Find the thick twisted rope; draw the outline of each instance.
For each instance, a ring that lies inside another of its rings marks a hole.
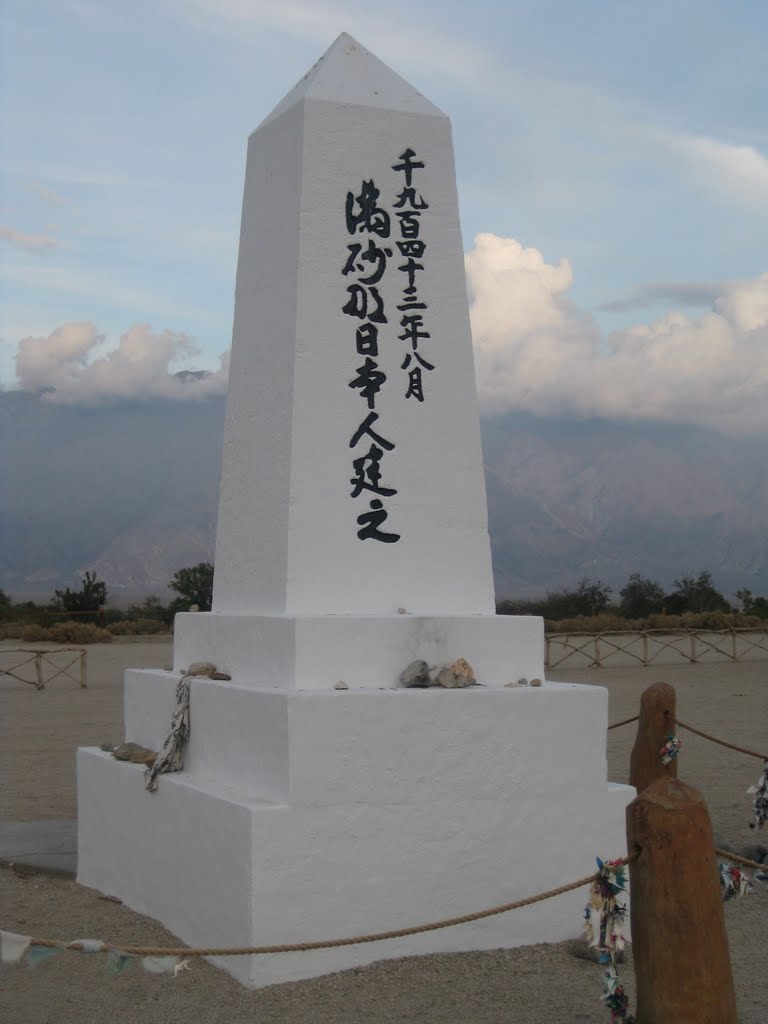
[[[599,878],[599,872],[578,880],[527,898],[503,904],[473,913],[400,929],[351,937],[316,941],[312,942],[230,948],[215,947],[199,948],[177,947],[173,948],[128,946],[104,943],[96,952],[118,951],[125,954],[138,956],[199,957],[241,955],[255,955],[306,951],[383,941],[441,929],[471,922],[534,904],[592,883]],[[51,948],[66,948],[77,951],[83,951],[83,945],[77,942],[69,943],[32,937],[30,945]],[[623,865],[631,862],[639,856],[637,852],[616,862]]]
[[[724,859],[749,867],[763,871],[768,871],[768,864],[756,862],[746,858],[741,857],[724,849],[716,848],[713,851]]]
[[[768,760],[768,754],[762,754],[746,748],[742,747],[736,745],[720,739],[712,735],[702,731],[678,719],[676,722],[677,726],[722,746],[750,756],[758,758],[762,760]]]
[[[639,714],[612,724],[607,727],[607,732],[612,730],[631,723],[637,721],[640,716]]]

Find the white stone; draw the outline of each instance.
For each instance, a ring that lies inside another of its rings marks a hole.
[[[125,729],[131,740],[159,750],[170,726],[179,672],[199,661],[217,666],[216,680],[197,676],[190,683],[190,737],[182,773],[161,775],[157,793],[145,792],[142,769],[90,748],[78,752],[79,879],[160,920],[188,944],[231,946],[305,941],[394,928],[470,912],[536,892],[590,872],[596,856],[614,858],[625,853],[624,808],[634,791],[606,783],[607,692],[551,682],[541,689],[508,688],[509,679],[544,677],[544,629],[541,618],[495,616],[473,363],[449,121],[438,109],[348,36],[342,36],[249,139],[217,538],[213,612],[176,616],[173,672],[128,671],[125,686]],[[388,323],[380,324],[378,365],[388,376],[371,409],[353,382],[364,359],[354,346],[358,319],[341,311],[361,273],[342,274],[351,246],[373,237],[347,231],[345,202],[351,192],[353,221],[363,181],[374,181],[393,225],[404,174],[392,168],[408,148],[425,167],[414,172],[413,187],[430,205],[423,210],[424,269],[415,276],[429,339],[419,339],[418,352],[435,367],[423,374],[424,402],[406,398],[399,316],[406,283],[395,233],[387,242],[394,253],[378,286]],[[571,937],[581,930],[582,891],[513,914],[392,942],[281,956],[224,958],[216,962],[246,984],[256,987],[412,953],[504,947]],[[352,497],[353,461],[367,450],[349,443],[370,410],[379,416],[373,428],[396,447],[381,454],[385,531],[400,535],[393,544],[358,536],[372,491]],[[443,666],[469,661],[479,686],[446,690],[399,687],[400,672],[413,660]],[[334,693],[340,679],[349,687],[342,700]]]
[[[188,944],[235,946],[307,941],[397,928],[470,912],[530,895],[590,873],[598,856],[612,858],[625,854],[624,808],[635,791],[605,783],[606,690],[551,682],[546,688],[349,691],[342,701],[332,692],[261,692],[195,678],[191,685],[192,730],[183,774],[161,776],[157,794],[144,791],[142,767],[117,763],[96,748],[79,751],[79,879],[160,920]],[[386,958],[419,953],[504,947],[576,937],[581,931],[584,889],[527,908],[472,924],[395,941],[283,956],[221,958],[217,963],[247,985],[254,987],[313,976]],[[131,670],[125,680],[129,727],[139,743],[160,743],[174,702],[175,675]]]

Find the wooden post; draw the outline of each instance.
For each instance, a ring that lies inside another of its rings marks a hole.
[[[42,690],[45,687],[42,669],[42,654],[38,651],[35,656],[36,686],[38,690]]]
[[[690,659],[691,663],[697,663],[696,644],[696,636],[695,632],[691,631],[690,634],[690,646],[691,652]]]
[[[83,649],[80,653],[80,682],[81,688],[87,688],[87,671],[86,662],[87,652]]]
[[[736,1007],[722,901],[713,846],[713,836],[708,811],[700,793],[676,779],[658,779],[627,806],[628,850],[640,849],[640,857],[630,864],[631,923],[637,995],[637,1024],[737,1024]]]
[[[642,663],[645,668],[648,664],[648,655],[649,651],[648,636],[646,632],[643,632],[642,636],[643,642],[643,659]]]
[[[670,734],[674,734],[676,718],[676,696],[674,688],[665,682],[656,682],[645,690],[641,697],[640,716],[635,742],[631,753],[630,770],[630,784],[640,793],[653,782],[660,778],[677,778],[677,758],[673,758],[669,764],[663,766],[660,752]]]
[[[595,667],[602,668],[602,658],[599,640],[599,636],[597,633],[594,637],[594,644],[595,656],[594,654]]]
[[[732,627],[731,631],[732,649],[732,659],[734,663],[738,661],[738,656],[737,635],[734,629]]]

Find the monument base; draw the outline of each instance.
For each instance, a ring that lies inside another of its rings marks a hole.
[[[243,686],[312,689],[329,689],[342,679],[352,689],[392,687],[407,664],[417,658],[439,666],[448,665],[463,656],[473,667],[477,681],[484,686],[501,687],[520,678],[544,677],[544,640],[543,619],[533,616],[459,615],[335,615],[266,616],[212,612],[178,614],[174,626],[174,670],[183,672],[194,662],[209,660]]]
[[[143,769],[91,748],[78,751],[79,882],[120,898],[127,906],[157,919],[191,946],[245,946],[322,940],[405,927],[472,912],[557,886],[594,870],[596,856],[615,858],[625,853],[624,810],[635,790],[606,782],[607,690],[552,682],[537,688],[278,690],[196,678],[190,692],[191,733],[183,773],[161,775],[157,793],[145,791]],[[526,908],[465,925],[384,942],[301,953],[216,958],[214,962],[250,988],[307,978],[388,958],[427,953],[502,948],[577,936],[587,892],[584,888]],[[170,723],[177,673],[133,670],[126,675],[126,738],[159,749]]]

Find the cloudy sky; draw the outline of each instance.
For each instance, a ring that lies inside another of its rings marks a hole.
[[[481,400],[486,413],[513,409],[704,424],[732,433],[753,435],[768,430],[768,20],[765,0],[473,0],[385,0],[368,5],[350,0],[4,0],[0,63],[3,147],[0,157],[0,379],[5,387],[55,387],[71,401],[140,396],[194,397],[225,389],[246,137],[340,33],[346,30],[452,116]],[[181,381],[172,374],[180,369],[213,371],[210,377]]]

